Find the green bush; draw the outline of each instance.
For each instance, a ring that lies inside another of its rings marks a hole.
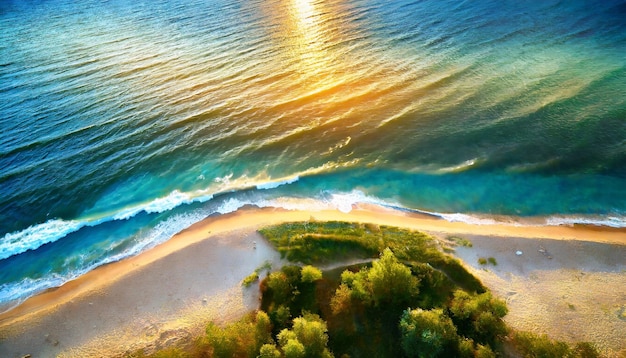
[[[456,236],[451,236],[447,238],[447,239],[454,242],[455,243],[460,246],[472,248],[473,246],[472,242],[467,239]]]
[[[408,304],[419,295],[419,280],[415,277],[407,266],[399,262],[392,251],[387,248],[382,253],[379,260],[374,261],[371,268],[365,268],[356,273],[347,270],[341,275],[342,281],[342,285],[336,290],[336,299],[330,303],[335,307],[334,312],[340,311],[339,307],[345,307],[347,294],[348,290],[351,299],[357,299],[367,306],[369,305],[378,306],[385,305],[391,307],[396,307]]]
[[[281,353],[278,349],[275,344],[264,344],[260,349],[258,358],[279,358],[281,357]]]
[[[272,342],[270,320],[267,314],[263,311],[259,311],[254,315],[250,315],[241,320],[228,325],[222,328],[213,323],[209,323],[206,328],[205,335],[199,339],[196,345],[197,355],[199,356],[208,355],[214,357],[231,357],[235,356],[248,357],[255,357],[263,345]]]
[[[563,342],[552,340],[546,335],[539,335],[529,332],[517,332],[514,336],[514,343],[516,347],[524,357],[532,358],[536,357],[549,358],[561,358],[569,356],[570,352],[569,345]]]
[[[306,315],[293,319],[293,329],[283,329],[277,336],[278,341],[286,357],[327,357],[329,358],[333,356],[328,349],[327,345],[329,338],[327,333],[328,331],[326,322],[317,315],[311,314],[304,314]]]
[[[258,273],[256,271],[243,279],[242,284],[244,287],[248,287],[253,283],[257,281],[258,281],[259,277]]]
[[[400,320],[401,340],[401,344],[404,354],[408,357],[431,358],[443,356],[446,351],[450,354],[453,348],[457,346],[459,338],[457,334],[456,329],[451,319],[443,313],[441,309],[428,310],[416,309],[411,310],[407,309],[403,314]]]
[[[573,348],[564,342],[550,339],[546,334],[540,335],[530,332],[516,332],[513,336],[513,342],[518,351],[525,357],[532,358],[538,357],[547,358],[565,357],[572,358],[596,358],[600,356],[595,346],[588,342],[578,342]]]
[[[460,334],[482,344],[492,344],[501,339],[507,334],[507,328],[502,318],[509,312],[504,301],[493,297],[490,292],[474,295],[461,290],[454,291],[454,297],[449,307],[452,318],[459,330]]]
[[[309,265],[302,267],[301,274],[301,281],[307,283],[311,283],[321,279],[322,277],[322,271],[317,268],[313,266]]]

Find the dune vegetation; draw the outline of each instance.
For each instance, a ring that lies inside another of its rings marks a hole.
[[[574,346],[551,340],[545,335],[510,331],[503,319],[508,311],[504,301],[495,297],[455,259],[442,250],[437,240],[424,233],[390,227],[341,222],[300,222],[263,228],[260,233],[273,243],[281,254],[294,263],[266,275],[258,285],[263,296],[260,310],[224,327],[209,323],[204,334],[187,347],[175,347],[155,353],[155,357],[418,357],[488,357],[509,356],[512,351],[522,357],[598,357],[598,352],[592,344],[580,343]],[[360,263],[322,271],[317,266],[355,260]]]

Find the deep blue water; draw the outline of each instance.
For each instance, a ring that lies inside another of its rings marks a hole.
[[[348,208],[361,201],[435,213],[449,220],[480,221],[538,219],[551,223],[590,223],[626,227],[626,3],[622,1],[384,1],[380,0],[324,1],[291,0],[221,1],[44,0],[40,1],[0,1],[0,307],[62,283],[100,265],[142,252],[210,214],[228,212],[247,204],[293,208]]]

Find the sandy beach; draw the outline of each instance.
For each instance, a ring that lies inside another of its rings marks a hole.
[[[230,214],[208,218],[176,235],[168,241],[135,257],[101,267],[59,288],[39,295],[0,315],[0,357],[49,357],[54,356],[77,357],[118,356],[144,347],[158,348],[199,333],[210,319],[223,322],[235,319],[258,306],[258,287],[242,288],[241,280],[268,260],[276,268],[284,263],[278,254],[256,231],[260,227],[281,222],[311,220],[343,220],[397,226],[425,231],[443,239],[451,235],[459,235],[472,241],[473,247],[456,247],[455,254],[497,295],[506,299],[510,310],[506,321],[515,328],[549,333],[552,337],[570,341],[584,340],[596,342],[606,356],[616,356],[626,349],[626,318],[626,231],[613,228],[552,226],[476,225],[446,221],[433,217],[362,205],[347,213],[336,211],[289,211],[270,208],[246,208]],[[479,265],[479,257],[495,257],[498,265]]]

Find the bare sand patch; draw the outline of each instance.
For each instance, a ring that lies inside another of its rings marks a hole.
[[[470,247],[456,247],[456,255],[465,262],[466,267],[498,296],[506,300],[510,313],[504,318],[511,327],[526,331],[546,333],[552,338],[570,342],[587,341],[594,342],[605,356],[618,357],[621,351],[626,354],[626,320],[620,317],[620,312],[626,305],[626,245],[605,244],[583,241],[570,241],[543,239],[509,238],[465,235],[474,244]],[[497,265],[477,263],[480,257],[495,257]],[[517,255],[516,251],[521,251],[523,255]]]

